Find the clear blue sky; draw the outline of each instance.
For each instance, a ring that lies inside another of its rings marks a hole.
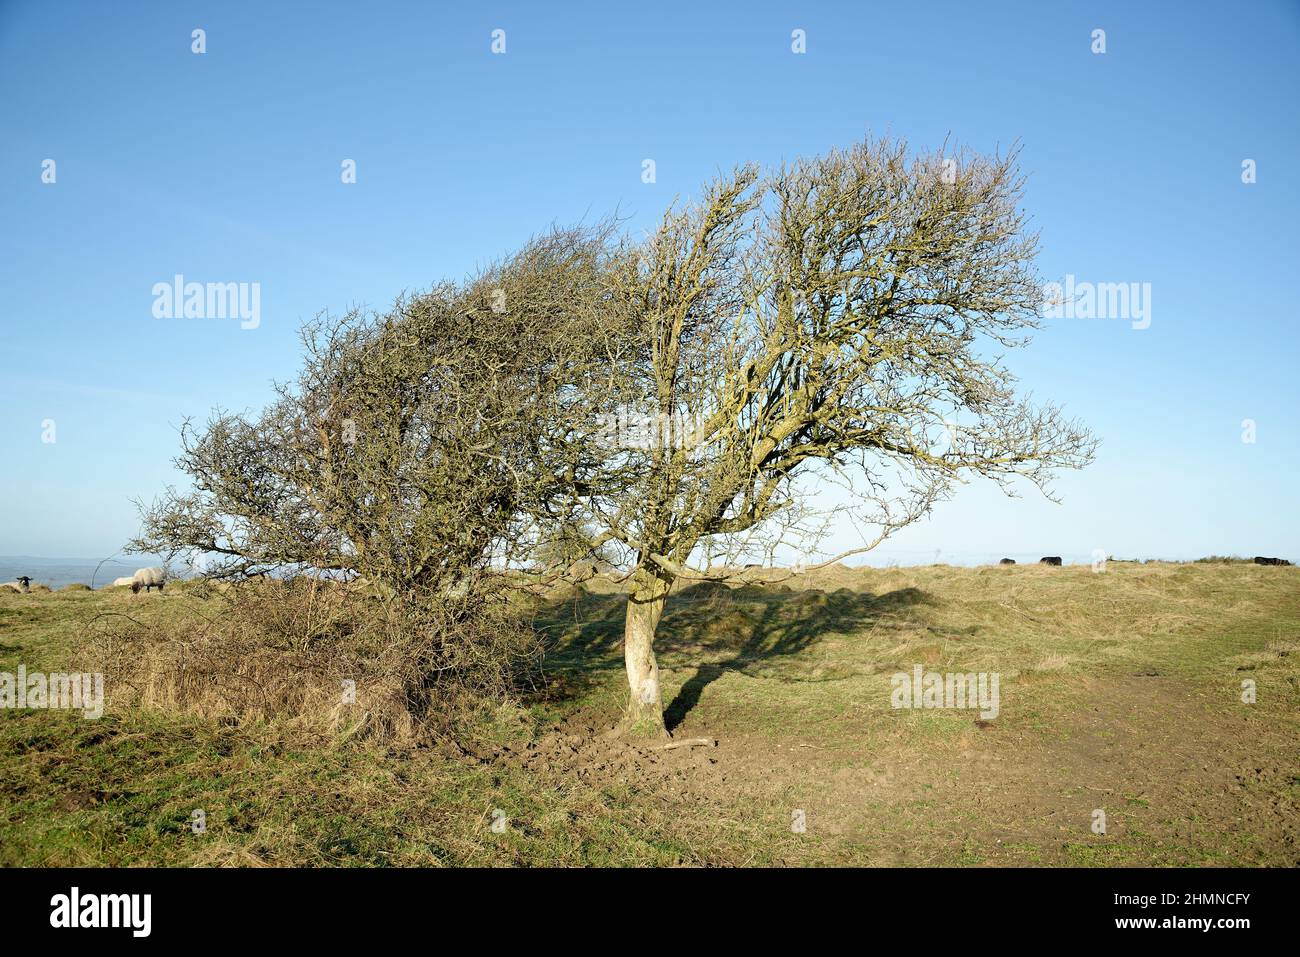
[[[256,410],[298,365],[297,325],[320,310],[388,303],[396,293],[467,273],[550,224],[621,210],[638,230],[718,168],[820,152],[876,131],[937,147],[948,135],[983,151],[1022,142],[1028,209],[1042,234],[1044,276],[1152,284],[1152,326],[1139,331],[1123,320],[1054,319],[1013,362],[1027,388],[1085,420],[1104,440],[1097,464],[1058,483],[1062,506],[973,485],[883,550],[883,557],[1045,554],[1192,557],[1213,552],[1299,556],[1300,324],[1296,304],[1300,72],[1300,8],[1294,3],[541,3],[83,3],[3,1],[0,20],[0,553],[99,557],[115,551],[137,528],[131,498],[151,496],[172,480],[179,422],[215,407]],[[261,283],[261,327],[242,331],[234,321],[154,319],[152,287],[178,273],[197,281]],[[357,185],[340,184],[340,163],[357,161]],[[507,54],[490,53],[493,29],[506,30]],[[192,29],[206,29],[207,53],[191,53]],[[657,161],[657,183],[641,183],[642,159]],[[806,30],[807,54],[791,53],[793,29]],[[1241,162],[1256,160],[1258,182],[1241,183]],[[40,182],[44,159],[57,161],[57,183]],[[1244,418],[1257,421],[1257,442],[1240,441]],[[1091,53],[1094,28],[1106,30],[1106,54]],[[45,419],[55,420],[56,442],[41,442]]]

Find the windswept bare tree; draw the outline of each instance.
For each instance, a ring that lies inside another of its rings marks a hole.
[[[193,481],[191,490],[173,490],[142,511],[143,529],[132,548],[169,556],[200,552],[212,562],[210,574],[235,577],[274,570],[304,569],[362,576],[395,597],[462,594],[492,566],[517,562],[543,526],[563,518],[556,510],[600,462],[586,426],[608,370],[623,365],[606,306],[612,223],[586,229],[554,230],[466,283],[445,283],[421,295],[402,298],[383,316],[354,311],[311,323],[304,329],[305,360],[296,384],[278,386],[278,399],[256,418],[218,412],[201,430],[186,424],[178,466]]]
[[[295,566],[363,575],[399,600],[471,592],[491,565],[544,567],[617,549],[631,584],[624,631],[629,698],[623,729],[631,733],[665,734],[654,638],[667,596],[679,580],[731,576],[735,557],[793,542],[814,544],[829,520],[849,520],[866,529],[860,552],[923,515],[969,476],[988,476],[1013,494],[1019,477],[1049,493],[1052,471],[1089,463],[1096,440],[1054,408],[1019,399],[1001,354],[1028,341],[1041,297],[1032,264],[1037,244],[1019,207],[1023,185],[1014,156],[912,155],[905,144],[880,140],[764,173],[747,166],[712,183],[698,203],[669,210],[657,232],[641,244],[614,241],[611,227],[553,232],[472,280],[401,300],[384,316],[354,313],[308,326],[303,374],[259,418],[217,414],[202,431],[186,427],[180,466],[194,483],[147,508],[137,550],[219,556],[218,574],[236,575]],[[852,492],[853,507],[826,515],[808,489],[836,481]]]
[[[1033,266],[1037,238],[1026,230],[1016,156],[911,155],[905,143],[879,140],[787,166],[765,176],[747,166],[712,183],[698,203],[669,211],[656,233],[624,259],[613,280],[612,310],[618,327],[632,330],[638,348],[623,380],[633,412],[604,435],[612,447],[603,484],[585,496],[586,520],[601,528],[592,545],[619,544],[632,556],[624,644],[629,696],[623,728],[630,733],[666,734],[654,638],[666,599],[675,581],[735,574],[709,559],[740,554],[766,533],[773,541],[812,533],[807,482],[840,480],[855,496],[858,523],[871,526],[857,552],[924,515],[968,475],[990,477],[1014,494],[1013,479],[1020,476],[1048,493],[1052,469],[1082,467],[1093,457],[1094,437],[1052,407],[1019,400],[1001,352],[1026,342],[1042,297]]]

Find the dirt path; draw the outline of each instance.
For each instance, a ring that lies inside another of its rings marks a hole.
[[[971,721],[968,731],[917,748],[898,742],[866,750],[850,743],[868,736],[866,723],[907,721],[907,712],[865,712],[857,736],[850,720],[825,739],[806,741],[748,733],[710,715],[707,703],[692,710],[675,737],[717,737],[719,746],[669,751],[627,746],[602,737],[609,716],[577,718],[509,759],[593,784],[615,784],[632,788],[649,799],[676,803],[682,814],[757,816],[779,849],[778,860],[790,863],[900,865],[1015,864],[1185,864],[1300,865],[1300,779],[1296,742],[1263,712],[1170,676],[1121,674],[1104,680],[1079,676],[1076,696],[1088,703],[1040,721]],[[1092,831],[1099,811],[1105,813],[1105,834]],[[797,834],[792,826],[801,810],[806,830]]]

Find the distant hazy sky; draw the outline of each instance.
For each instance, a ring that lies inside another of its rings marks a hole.
[[[1300,219],[1300,6],[1294,3],[559,2],[467,3],[6,2],[0,12],[0,554],[105,556],[137,529],[132,500],[180,479],[171,467],[180,422],[215,407],[256,410],[298,365],[297,325],[320,310],[386,304],[398,293],[471,271],[548,226],[620,210],[638,231],[716,170],[746,160],[773,162],[848,144],[871,130],[937,148],[947,137],[986,152],[1021,141],[1027,208],[1041,232],[1044,277],[1152,284],[1150,327],[1121,320],[1055,319],[1012,362],[1027,389],[1086,421],[1104,440],[1096,465],[1059,481],[1060,505],[975,484],[882,550],[883,559],[1044,554],[1191,557],[1214,552],[1300,556],[1300,335],[1296,290]],[[193,281],[260,283],[261,326],[245,330],[234,320],[154,318],[152,286],[180,274]],[[356,160],[357,184],[339,182],[343,160]],[[191,53],[193,29],[206,30],[206,54]],[[792,53],[792,30],[806,30],[807,53]],[[491,53],[491,32],[505,30],[506,54]],[[642,183],[642,160],[656,161],[657,183]],[[1256,161],[1257,183],[1242,183],[1242,160]],[[41,183],[43,160],[56,160],[55,184]],[[1242,442],[1242,420],[1256,421],[1257,441]],[[1094,29],[1105,30],[1106,53],[1092,53]],[[42,442],[45,420],[54,420],[56,442]]]

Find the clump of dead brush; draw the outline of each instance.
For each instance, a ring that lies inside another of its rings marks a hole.
[[[501,605],[474,593],[395,599],[358,585],[300,575],[291,579],[256,578],[197,591],[168,606],[167,615],[102,614],[92,621],[88,667],[104,674],[110,707],[138,707],[185,713],[224,723],[273,725],[282,732],[336,741],[358,739],[409,745],[456,738],[486,709],[510,700],[538,669],[542,649],[532,630],[516,620]]]

